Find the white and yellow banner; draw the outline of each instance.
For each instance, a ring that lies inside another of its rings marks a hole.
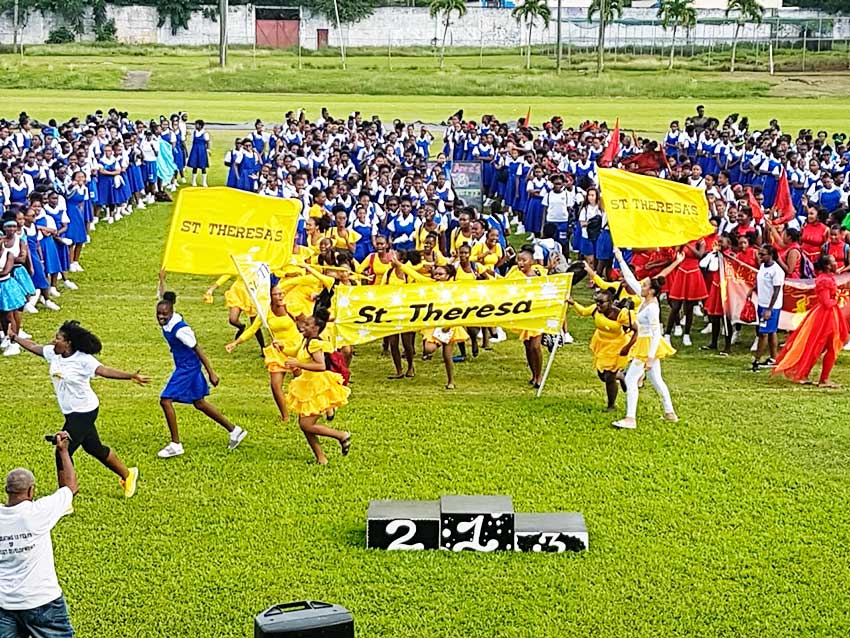
[[[267,263],[255,260],[252,255],[232,255],[231,259],[244,283],[254,305],[260,314],[262,320],[266,325],[266,317],[269,311],[271,302],[270,293],[270,284],[271,270]]]
[[[444,327],[463,326],[497,326],[513,329],[555,333],[560,331],[572,282],[572,273],[543,277],[418,284],[336,287],[334,297],[336,346],[362,344],[394,334]]]
[[[275,268],[290,261],[298,219],[303,205],[297,200],[265,197],[225,187],[208,188],[189,188],[181,190],[175,203],[162,264],[163,269],[169,272],[209,275],[238,274],[230,255],[251,254],[255,260],[265,262]]]
[[[708,204],[703,190],[687,185],[652,177],[634,174],[623,170],[598,168],[598,172],[601,194],[613,241],[616,246],[623,248],[652,248],[678,246],[713,233],[714,229],[709,222]]]

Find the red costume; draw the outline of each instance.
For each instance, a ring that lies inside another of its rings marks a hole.
[[[810,260],[815,261],[820,255],[824,246],[827,242],[829,238],[829,229],[824,223],[818,222],[805,224],[802,229],[800,241],[802,250]]]
[[[821,272],[815,280],[815,291],[818,303],[807,312],[801,324],[790,336],[779,355],[773,373],[782,373],[788,378],[796,382],[806,379],[820,356],[824,355],[820,381],[826,381],[841,349],[848,339],[848,327],[846,319],[837,305],[837,285],[833,275]]]
[[[795,250],[800,254],[796,265],[793,271],[786,274],[787,278],[801,278],[801,270],[803,251],[798,243],[794,242],[785,248],[778,251],[779,257],[783,263],[787,264],[788,262],[787,256],[790,251]]]
[[[696,301],[706,299],[708,292],[699,264],[700,259],[697,255],[697,245],[703,240],[694,240],[685,245],[682,249],[685,255],[684,259],[672,273],[668,296],[671,300]]]
[[[848,245],[842,240],[835,242],[830,241],[827,246],[827,254],[831,255],[835,260],[838,268],[842,268],[848,266]]]
[[[758,268],[758,252],[753,246],[749,246],[746,250],[738,252],[734,254],[735,258],[744,263],[754,268]]]

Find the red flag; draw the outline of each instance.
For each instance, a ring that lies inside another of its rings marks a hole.
[[[774,223],[781,224],[788,223],[795,215],[795,208],[790,196],[790,188],[785,169],[783,167],[779,180],[774,205],[774,210],[780,213],[780,218]]]
[[[759,222],[764,218],[764,214],[761,206],[755,197],[753,193],[751,188],[747,188],[746,192],[747,194],[747,202],[750,207],[754,221]]]
[[[532,106],[529,106],[525,117],[525,121],[524,125],[526,128],[530,128],[531,107]]]
[[[669,167],[665,154],[661,151],[648,151],[626,158],[622,163],[625,170],[633,173],[646,175],[651,172],[657,173],[666,167],[669,172]]]
[[[612,164],[619,150],[620,140],[619,118],[617,118],[615,122],[615,127],[611,139],[599,161],[599,166],[604,167],[610,167]]]

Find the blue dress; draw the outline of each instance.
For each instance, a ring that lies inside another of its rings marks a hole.
[[[192,137],[192,145],[187,164],[190,168],[197,169],[205,169],[209,166],[207,133],[203,129],[200,131],[194,131]]]
[[[186,158],[184,142],[182,134],[178,132],[176,133],[172,132],[173,159],[178,171],[182,171],[186,165]]]
[[[411,213],[405,221],[400,214],[394,217],[388,226],[393,249],[398,250],[415,250],[415,246],[416,216]]]
[[[26,303],[26,296],[24,291],[14,277],[10,273],[4,277],[0,277],[0,311],[6,312],[21,309]],[[0,250],[0,254],[5,258],[5,253]]]
[[[99,174],[97,187],[98,191],[98,203],[103,206],[108,206],[123,203],[119,200],[120,190],[114,186],[115,180],[115,176],[111,175]],[[118,162],[117,157],[108,158],[102,157],[100,161],[102,168],[109,171],[115,170]]]
[[[26,205],[30,191],[26,182],[18,184],[11,180],[8,183],[10,191],[10,200],[12,204],[17,204]]]
[[[47,236],[39,233],[38,243],[42,258],[45,273],[48,275],[56,274],[62,272],[59,256],[56,247],[56,243],[52,236]],[[52,217],[48,218],[46,214],[41,216],[34,222],[36,226],[51,228],[56,229],[54,224],[50,223],[53,221]]]
[[[187,346],[177,337],[177,332],[188,325],[178,316],[179,320],[168,331],[163,327],[162,333],[169,346],[175,365],[175,369],[161,394],[161,398],[171,400],[175,402],[189,404],[202,399],[209,394],[209,387],[202,370],[201,362],[194,349]]]
[[[243,154],[241,162],[239,166],[239,175],[237,188],[249,192],[254,192],[255,188],[256,182],[251,176],[259,171],[260,166],[252,152],[251,154]]]
[[[69,247],[64,243],[60,241],[60,236],[55,236],[53,240],[59,264],[60,272],[65,272],[69,269],[70,263],[70,258]],[[63,211],[60,209],[55,212],[46,207],[42,210],[53,219],[56,229],[61,228],[63,221]],[[62,237],[67,236],[64,233]]]
[[[543,219],[543,199],[548,189],[546,178],[539,180],[534,179],[529,182],[534,190],[538,190],[541,194],[537,196],[527,195],[527,204],[525,214],[524,222],[523,222],[526,232],[537,234],[542,233]]]
[[[360,235],[360,238],[355,245],[354,258],[358,263],[363,261],[373,250],[372,245],[372,233],[373,225],[367,221],[361,224],[356,218],[351,225],[351,229]]]
[[[72,240],[76,244],[83,244],[87,242],[87,236],[85,216],[86,212],[86,204],[89,199],[88,187],[79,188],[72,186],[66,196],[67,212],[69,223],[65,236]]]
[[[24,227],[24,233],[26,237],[29,253],[33,268],[33,272],[31,278],[35,287],[40,290],[47,290],[50,286],[45,272],[44,265],[37,252],[38,240],[40,234],[34,226]]]

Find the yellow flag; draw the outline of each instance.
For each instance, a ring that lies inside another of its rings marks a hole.
[[[362,344],[398,333],[457,326],[492,326],[552,333],[560,331],[572,281],[572,273],[552,276],[521,279],[474,280],[457,282],[362,286],[337,286],[334,297],[336,340],[337,346]]]
[[[676,182],[630,173],[624,170],[599,168],[598,173],[601,193],[614,245],[623,248],[652,248],[678,246],[713,233],[714,229],[709,222],[708,204],[703,190]]]
[[[248,254],[256,261],[265,262],[274,268],[290,261],[298,219],[303,204],[298,200],[265,197],[225,187],[189,188],[180,191],[175,204],[163,259],[162,266],[166,271],[207,275],[238,274],[230,255]]]
[[[259,313],[264,325],[268,328],[266,317],[271,304],[270,294],[271,290],[270,281],[271,270],[267,263],[260,261],[255,261],[251,255],[232,255],[231,257],[239,275],[243,281],[254,305]]]

